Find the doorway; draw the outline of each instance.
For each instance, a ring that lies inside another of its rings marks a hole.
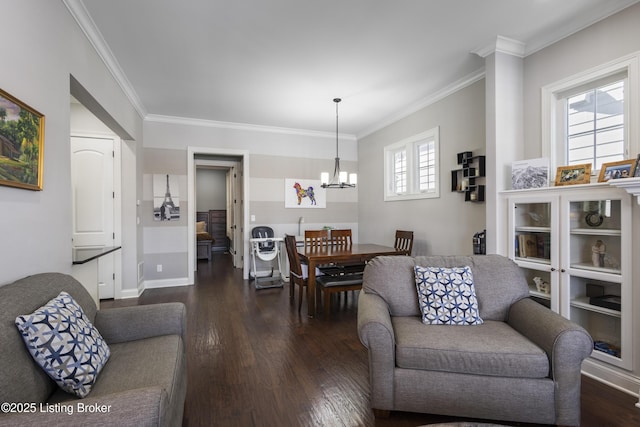
[[[119,181],[120,139],[111,135],[99,137],[95,135],[83,136],[72,134],[70,141],[72,196],[72,244],[74,249],[97,248],[104,249],[120,246],[120,227],[117,215],[120,204],[120,191],[115,192]],[[119,254],[112,252],[97,258],[97,273],[98,299],[111,299],[115,297],[117,283],[120,290],[121,280]]]
[[[123,227],[131,229],[136,220],[136,190],[122,186],[123,179],[136,180],[136,151],[134,139],[100,104],[74,77],[70,74],[70,136],[86,138],[109,139],[113,142],[113,223],[112,227],[115,237],[111,245],[124,248],[113,253],[113,267],[103,266],[102,276],[110,277],[113,281],[113,293],[111,297],[117,299],[126,296],[137,296],[137,287],[122,291],[123,283],[140,283],[135,281],[137,273],[136,269],[137,237],[136,233],[123,233]],[[125,257],[125,250],[134,256]],[[97,299],[108,297],[96,295]],[[132,213],[125,217],[125,212]]]
[[[195,203],[196,197],[196,167],[203,162],[208,162],[209,166],[216,165],[227,170],[227,235],[229,239],[229,251],[232,256],[234,268],[243,268],[243,277],[248,280],[248,257],[244,256],[248,249],[248,241],[245,242],[244,232],[247,228],[249,203],[245,203],[245,195],[248,195],[249,186],[247,177],[249,176],[249,154],[247,150],[220,149],[204,147],[188,147],[188,196],[193,205],[188,216],[188,259],[189,267],[188,272],[190,285],[194,283],[194,273],[197,269],[195,229],[196,215]]]
[[[212,257],[216,254],[227,252],[233,254],[233,247],[229,244],[233,239],[233,230],[235,205],[233,201],[233,181],[238,162],[213,160],[196,158],[196,196],[195,205],[197,221],[205,223],[205,231],[212,237],[213,242],[209,251],[202,251],[198,242],[198,260]],[[207,257],[207,253],[211,254]]]

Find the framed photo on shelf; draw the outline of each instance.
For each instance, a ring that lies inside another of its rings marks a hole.
[[[549,185],[549,158],[536,158],[538,159],[533,159],[518,161],[512,163],[512,189],[522,189],[548,187]]]
[[[6,92],[0,89],[0,185],[15,187],[31,190],[39,191],[43,189],[44,121],[46,117]]]
[[[581,184],[589,184],[590,182],[591,169],[592,165],[589,163],[587,164],[582,164],[566,166],[561,166],[557,167],[555,182],[555,186],[559,186]]]
[[[639,156],[637,156],[634,168],[634,171],[632,175],[634,177],[640,177],[640,154],[637,155]]]
[[[603,164],[599,174],[598,182],[606,182],[612,179],[626,178],[630,177],[635,173],[634,166],[636,164],[636,160],[631,159],[629,160],[625,160],[607,163]]]

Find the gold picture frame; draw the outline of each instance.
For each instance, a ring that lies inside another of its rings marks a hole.
[[[620,161],[605,163],[601,166],[598,182],[606,182],[612,179],[628,178],[633,176],[636,160],[631,159]]]
[[[557,167],[555,182],[555,186],[559,186],[581,184],[590,184],[591,169],[592,165],[589,163],[587,164],[582,164]]]
[[[37,191],[41,191],[43,187],[44,123],[45,116],[6,92],[0,89],[0,185]]]

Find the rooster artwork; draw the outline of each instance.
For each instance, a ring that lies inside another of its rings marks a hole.
[[[304,197],[308,197],[311,203],[311,205],[316,205],[315,195],[314,194],[314,190],[311,186],[306,189],[302,188],[303,187],[299,184],[301,183],[296,182],[293,187],[296,191],[297,199],[297,204],[299,205],[301,204]]]

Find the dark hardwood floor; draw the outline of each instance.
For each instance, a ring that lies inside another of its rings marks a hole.
[[[233,269],[227,255],[216,253],[212,262],[200,261],[194,286],[146,290],[139,299],[102,301],[101,308],[175,301],[185,302],[188,312],[187,356],[188,360],[188,387],[183,426],[398,426],[402,427],[461,420],[443,416],[394,412],[388,419],[376,420],[369,407],[368,363],[366,350],[359,341],[356,330],[357,292],[334,302],[330,319],[326,320],[320,315],[312,319],[308,318],[305,303],[299,315],[296,304],[289,304],[289,287],[256,290],[251,282],[242,280],[242,271]],[[640,426],[640,410],[634,406],[638,399],[583,376],[582,399],[582,427]],[[507,425],[533,425],[502,422]]]

